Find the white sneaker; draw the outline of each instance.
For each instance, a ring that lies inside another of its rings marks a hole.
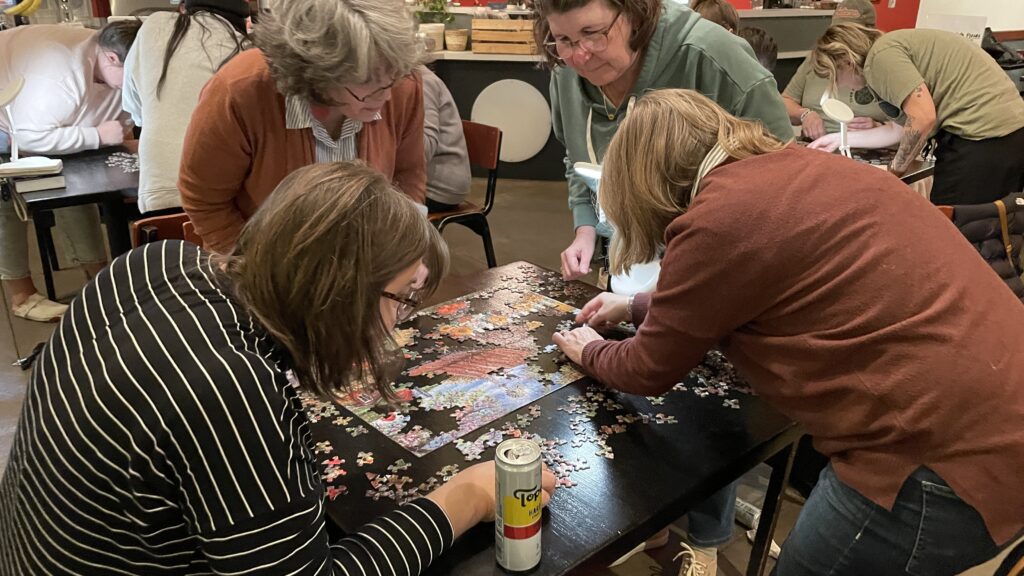
[[[774,559],[778,559],[779,554],[781,550],[779,545],[772,539],[769,550],[769,556]],[[756,530],[753,529],[746,531],[746,535],[749,542],[753,543],[756,535]]]
[[[669,529],[665,528],[654,536],[646,541],[638,545],[633,549],[618,559],[608,567],[615,567],[625,563],[634,556],[646,550],[656,549],[664,546],[668,543],[669,537]]]
[[[717,548],[706,548],[691,546],[684,542],[679,542],[683,550],[673,558],[673,561],[682,558],[682,562],[680,566],[679,576],[717,576]]]

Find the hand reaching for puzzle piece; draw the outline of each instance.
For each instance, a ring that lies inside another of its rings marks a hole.
[[[591,342],[596,341],[603,340],[603,337],[592,328],[588,326],[584,326],[568,332],[557,332],[553,334],[553,340],[570,360],[578,365],[580,364],[584,347]]]
[[[584,306],[576,317],[576,322],[581,325],[586,325],[596,328],[604,328],[631,321],[627,308],[628,296],[605,292],[592,299]]]

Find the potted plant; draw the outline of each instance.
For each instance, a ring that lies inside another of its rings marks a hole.
[[[421,9],[417,13],[417,18],[420,23],[447,23],[452,21],[455,17],[449,12],[447,0],[421,0],[420,5]]]

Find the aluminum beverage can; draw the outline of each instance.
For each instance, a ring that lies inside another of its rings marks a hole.
[[[737,497],[735,507],[735,516],[737,521],[744,526],[756,530],[759,524],[759,520],[761,515],[761,509],[756,506]]]
[[[539,564],[541,557],[541,478],[542,470],[541,449],[535,442],[521,438],[504,441],[497,446],[495,462],[496,484],[496,520],[495,525],[497,563],[508,572],[521,572],[531,570]]]

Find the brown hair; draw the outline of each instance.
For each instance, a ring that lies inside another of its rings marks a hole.
[[[690,202],[690,193],[700,164],[715,145],[720,143],[730,158],[738,160],[779,150],[785,147],[761,123],[735,118],[710,99],[693,90],[672,89],[651,92],[638,99],[633,110],[621,124],[607,151],[600,188],[601,205],[615,229],[611,251],[611,271],[621,275],[633,265],[650,261],[656,257],[663,242],[664,232],[670,222],[685,212]]]
[[[635,51],[644,51],[655,32],[661,13],[661,0],[534,0],[534,35],[537,45],[543,48],[545,42],[550,41],[550,29],[547,19],[549,15],[565,13],[588,5],[592,2],[604,2],[610,7],[623,13],[633,27],[629,42],[630,48]],[[559,65],[559,61],[547,50],[543,50],[547,65],[552,68]]]
[[[852,23],[832,25],[819,39],[811,56],[813,71],[817,76],[828,79],[834,83],[837,77],[839,68],[843,66],[850,66],[857,75],[863,76],[863,68],[868,53],[873,45],[883,34],[879,30]]]
[[[739,16],[734,6],[725,0],[693,0],[690,5],[690,9],[700,14],[703,18],[711,21],[734,33],[739,30]]]
[[[778,49],[777,45],[773,37],[763,29],[758,27],[745,27],[737,30],[736,35],[746,40],[753,50],[756,57],[760,64],[769,71],[773,71],[777,63]]]
[[[137,36],[142,24],[140,19],[136,18],[131,20],[123,20],[111,22],[102,27],[97,34],[97,43],[102,50],[112,52],[117,55],[123,66],[127,55]]]
[[[389,282],[421,259],[431,272],[425,287],[417,291],[417,298],[429,296],[447,269],[448,251],[438,233],[407,197],[393,188],[381,174],[360,162],[317,164],[301,168],[286,177],[244,227],[234,253],[222,259],[236,296],[274,339],[288,351],[293,371],[302,387],[328,398],[356,383],[371,383],[386,399],[392,396],[391,382],[398,374],[400,360],[393,338],[380,313],[381,293]]]

